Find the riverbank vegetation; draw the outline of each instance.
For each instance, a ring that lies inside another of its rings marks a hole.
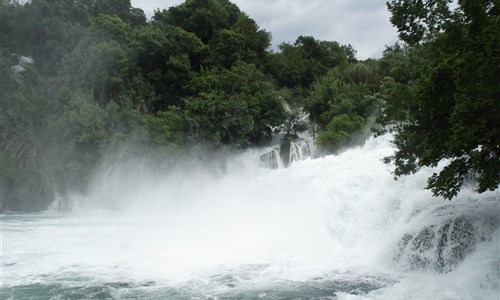
[[[178,6],[156,11],[149,21],[141,9],[132,7],[129,0],[86,1],[32,0],[20,5],[15,1],[2,0],[0,57],[1,87],[1,210],[42,210],[59,194],[63,196],[70,191],[85,191],[94,170],[109,152],[135,156],[146,155],[162,162],[201,148],[209,161],[211,153],[265,145],[277,127],[284,124],[288,133],[306,129],[291,122],[298,109],[307,112],[318,144],[325,153],[334,153],[358,140],[370,126],[380,133],[389,130],[394,131],[396,151],[392,158],[397,176],[413,173],[423,166],[433,166],[443,159],[449,159],[451,163],[440,173],[429,179],[429,187],[435,194],[450,198],[456,194],[467,178],[479,183],[478,192],[495,189],[500,181],[499,110],[499,37],[498,5],[493,1],[461,1],[455,10],[449,9],[447,1],[424,1],[427,5],[411,7],[404,1],[389,1],[388,6],[393,15],[391,21],[399,28],[402,42],[387,47],[380,59],[357,60],[355,48],[332,41],[322,41],[310,36],[298,36],[295,42],[282,44],[271,50],[271,35],[229,0],[188,0]]]

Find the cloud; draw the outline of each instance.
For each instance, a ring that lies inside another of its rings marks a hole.
[[[385,6],[385,0],[257,0],[233,0],[243,11],[256,20],[261,27],[272,33],[274,46],[284,42],[294,42],[299,35],[309,35],[321,40],[337,41],[342,44],[351,44],[358,52],[358,57],[362,59],[380,56],[386,45],[391,45],[398,40],[396,31],[389,22],[390,15]]]
[[[363,59],[376,57],[380,56],[386,45],[391,45],[398,40],[396,31],[389,22],[390,15],[385,6],[386,0],[231,0],[244,12],[257,22],[261,28],[271,33],[273,37],[273,48],[284,42],[294,42],[299,35],[309,35],[321,40],[337,41],[342,44],[351,44],[357,51],[358,58]],[[159,1],[132,0],[132,4],[145,10],[146,14],[150,16],[155,8],[165,8],[182,3],[182,0]]]

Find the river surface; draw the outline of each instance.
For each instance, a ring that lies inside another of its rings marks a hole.
[[[499,191],[477,195],[467,188],[452,202],[433,197],[424,189],[426,178],[436,170],[426,169],[415,175],[394,181],[389,167],[380,160],[393,152],[388,136],[368,140],[364,146],[348,150],[340,155],[294,162],[289,168],[273,170],[258,167],[258,156],[250,152],[234,159],[222,175],[201,171],[158,173],[137,165],[106,167],[98,174],[89,195],[74,195],[69,212],[50,211],[33,214],[6,213],[1,215],[1,299],[357,299],[499,299],[500,264]]]

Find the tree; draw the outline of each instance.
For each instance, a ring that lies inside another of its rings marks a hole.
[[[217,146],[228,145],[244,145],[248,143],[247,136],[253,128],[253,121],[248,112],[248,107],[244,99],[236,95],[228,98],[225,94],[214,92],[200,93],[199,95],[188,100],[186,104],[186,116],[192,127],[192,130],[198,140],[204,142]]]
[[[294,44],[282,43],[279,47],[279,52],[271,56],[268,68],[270,73],[276,78],[277,82],[281,87],[294,88],[299,87],[304,90],[308,90],[315,80],[326,74],[329,69],[337,67],[355,61],[354,55],[356,51],[350,46],[342,46],[336,42],[324,41],[320,41],[310,36],[299,36],[296,40]]]
[[[245,56],[245,45],[244,36],[241,34],[232,30],[222,29],[216,33],[212,41],[211,48],[213,52],[213,57],[216,65],[220,67],[226,68],[230,68],[235,62],[244,58]]]
[[[45,119],[49,117],[54,108],[52,101],[45,92],[46,80],[37,71],[32,62],[23,64],[21,60],[30,61],[25,57],[18,57],[0,48],[0,120],[1,124],[0,135],[0,161],[1,165],[0,180],[0,210],[6,209],[11,210],[27,210],[31,211],[45,208],[53,198],[53,192],[50,179],[46,174],[47,169],[46,158],[47,149],[45,142],[47,135],[47,126]],[[13,64],[17,67],[13,73]]]
[[[227,0],[186,0],[182,5],[170,7],[169,10],[157,11],[153,18],[155,22],[172,25],[178,27],[195,34],[205,43],[209,43],[219,29],[229,29],[237,20],[241,12],[236,5]]]
[[[134,26],[144,25],[146,22],[146,18],[143,10],[142,9],[131,7],[131,0],[80,0],[79,2],[85,7],[89,14],[93,16],[104,15],[113,15],[118,17],[124,21]]]
[[[233,30],[243,35],[245,44],[245,48],[246,52],[243,60],[248,63],[251,63],[255,65],[260,68],[261,65],[264,64],[266,57],[266,51],[271,44],[271,35],[264,30],[260,29],[254,20],[250,18],[246,15],[242,13],[236,22],[233,26]]]
[[[366,125],[365,121],[362,117],[358,115],[348,114],[341,114],[333,117],[326,127],[324,131],[320,132],[317,137],[318,144],[329,151],[333,152],[337,151],[341,147],[345,146],[355,138]]]
[[[132,46],[133,50],[136,54],[136,63],[140,74],[154,90],[154,94],[151,103],[151,111],[155,112],[166,109],[172,105],[182,105],[183,99],[188,96],[186,87],[191,80],[195,72],[199,71],[203,65],[208,64],[209,49],[197,36],[192,33],[187,32],[181,28],[155,22],[150,26],[146,26],[138,28],[134,31]]]
[[[274,91],[273,86],[265,80],[265,76],[253,65],[238,61],[228,70],[213,69],[202,72],[190,82],[190,92],[193,96],[186,101],[186,119],[191,122],[196,137],[218,146],[225,145],[243,146],[257,143],[270,134],[270,127],[282,124],[286,114],[282,101]]]
[[[187,142],[186,136],[187,130],[187,123],[183,117],[179,107],[171,106],[165,111],[161,111],[148,118],[149,133],[151,141],[154,147],[157,147],[163,149],[167,152],[181,152],[183,148],[182,148]]]
[[[340,69],[333,69],[325,76],[316,81],[304,105],[305,110],[310,114],[311,120],[317,124],[323,130],[334,116],[342,114],[356,114],[366,119],[373,113],[374,107],[374,100],[371,96],[374,91],[370,88],[373,86],[364,80],[373,75],[370,68],[360,63]]]
[[[61,58],[65,53],[72,50],[76,45],[83,34],[85,27],[89,25],[89,17],[85,10],[79,3],[72,1],[64,2],[66,1],[33,0],[21,5],[13,1],[2,1],[0,12],[2,47],[8,47],[15,53],[20,53],[33,58],[38,69],[47,73],[53,74],[57,68]]]
[[[449,6],[450,1],[445,0],[431,1],[413,1],[393,0],[388,3],[388,7],[392,14],[391,22],[397,26],[401,39],[425,54],[425,60],[418,69],[415,91],[415,104],[410,106],[407,119],[395,127],[395,154],[388,159],[395,163],[395,175],[399,176],[413,173],[425,166],[436,166],[440,162],[446,159],[446,165],[439,173],[435,173],[429,178],[427,188],[431,189],[434,195],[450,199],[456,196],[468,179],[477,183],[477,193],[497,189],[500,182],[500,105],[500,76],[500,35],[499,2],[494,0],[463,0],[458,2],[458,7],[453,11]]]
[[[361,63],[349,65],[345,67],[331,70],[327,75],[321,78],[314,83],[311,93],[307,98],[304,107],[309,114],[309,118],[319,127],[320,131],[317,137],[317,142],[325,152],[332,153],[337,151],[341,148],[349,145],[362,135],[362,129],[367,125],[369,117],[374,113],[376,102],[372,95],[375,91],[375,83],[378,79],[375,75],[374,67]]]
[[[128,77],[131,63],[128,49],[131,42],[130,31],[130,25],[124,22],[119,18],[115,16],[105,15],[100,15],[95,18],[86,35],[71,52],[64,56],[63,63],[63,67],[65,71],[65,77],[74,88],[89,88],[93,91],[94,97],[97,101],[104,103],[108,101],[119,93],[124,87],[125,82]]]

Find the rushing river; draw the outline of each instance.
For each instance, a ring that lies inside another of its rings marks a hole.
[[[496,191],[478,195],[466,189],[452,202],[433,197],[424,189],[426,178],[436,170],[426,169],[415,175],[394,181],[389,167],[380,161],[392,152],[388,136],[369,140],[364,146],[346,151],[341,155],[294,162],[289,168],[273,170],[258,167],[259,156],[252,152],[235,159],[223,174],[195,171],[161,174],[133,165],[105,169],[97,176],[93,189],[87,196],[74,196],[72,212],[51,211],[34,214],[1,214],[1,299],[472,299],[499,299],[500,263],[500,193]]]

